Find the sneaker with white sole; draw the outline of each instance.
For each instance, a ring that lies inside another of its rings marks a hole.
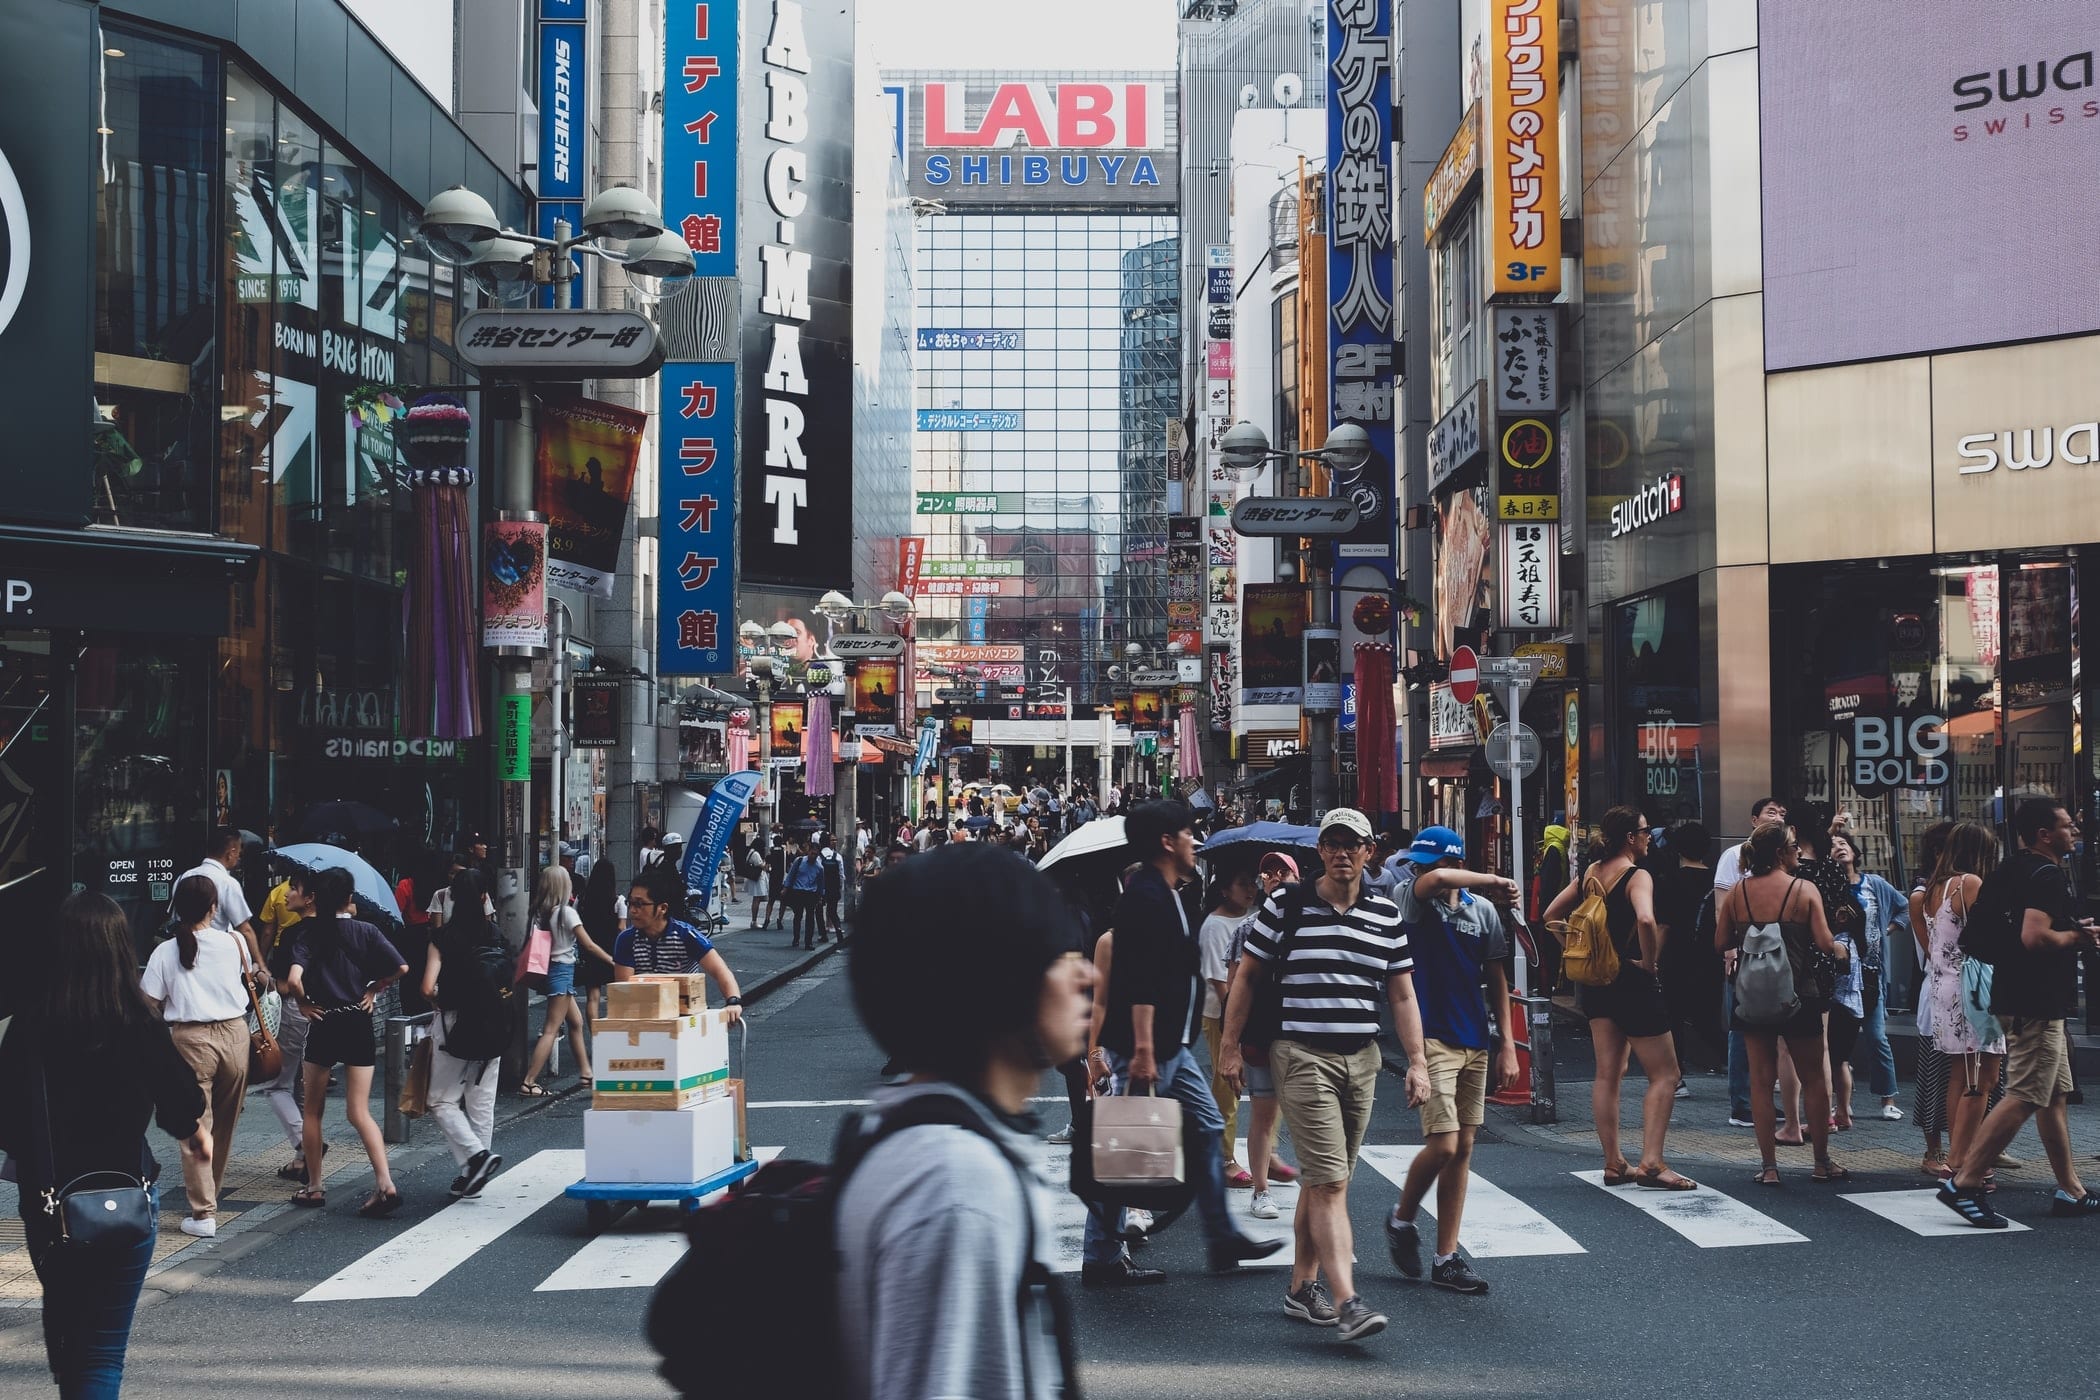
[[[1680,1100],[1692,1098],[1692,1093],[1687,1082],[1681,1079],[1675,1089],[1673,1097]]]
[[[1319,1327],[1332,1327],[1338,1324],[1338,1313],[1323,1283],[1315,1278],[1286,1293],[1284,1309],[1287,1316]]]
[[[1129,1208],[1124,1211],[1124,1222],[1121,1234],[1126,1241],[1135,1241],[1144,1237],[1152,1227],[1154,1218],[1151,1212],[1137,1208]]]
[[[1740,1117],[1732,1111],[1727,1121],[1729,1127],[1746,1128],[1754,1128],[1755,1124],[1753,1119],[1746,1115]]]
[[[503,1157],[486,1148],[470,1158],[465,1167],[466,1184],[462,1195],[469,1198],[478,1196],[487,1183],[496,1175],[502,1165]]]
[[[1474,1273],[1464,1258],[1456,1257],[1434,1264],[1430,1280],[1435,1287],[1463,1294],[1485,1294],[1490,1290],[1487,1282]]]
[[[1065,1127],[1049,1135],[1046,1140],[1050,1145],[1069,1145],[1073,1140],[1073,1126],[1068,1122]]]
[[[204,1239],[214,1238],[216,1234],[216,1222],[214,1217],[184,1217],[178,1227],[185,1234]]]
[[[1269,1190],[1254,1192],[1250,1200],[1249,1213],[1255,1219],[1272,1220],[1279,1218],[1280,1212]]]
[[[1389,1321],[1387,1316],[1372,1309],[1358,1296],[1353,1296],[1340,1304],[1338,1310],[1338,1334],[1342,1340],[1351,1342],[1374,1335],[1385,1329]]]
[[[1881,1111],[1881,1116],[1884,1120],[1893,1121],[1902,1121],[1905,1116],[1904,1110],[1891,1102],[1882,1106]]]

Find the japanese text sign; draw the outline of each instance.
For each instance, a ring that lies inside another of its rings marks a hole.
[[[1559,409],[1561,396],[1558,371],[1559,327],[1560,312],[1558,306],[1504,306],[1493,309],[1492,379],[1495,385],[1495,406],[1500,413],[1547,414]]]
[[[662,374],[659,425],[659,673],[677,676],[723,674],[735,670],[735,366],[724,363],[680,363],[667,364]]]
[[[1504,522],[1498,526],[1497,629],[1517,631],[1551,630],[1559,625],[1559,555],[1557,527],[1523,522]]]
[[[1372,452],[1363,474],[1347,493],[1362,517],[1348,538],[1372,557],[1383,556],[1382,570],[1390,580],[1394,521],[1390,489],[1395,458],[1393,273],[1392,80],[1390,57],[1393,0],[1327,0],[1328,126],[1328,344],[1332,423],[1357,422],[1370,436]]]
[[[1558,521],[1560,514],[1560,461],[1556,435],[1557,415],[1505,416],[1497,419],[1497,454],[1495,467],[1496,515],[1499,520]]]
[[[1558,8],[1544,0],[1489,0],[1486,31],[1489,56],[1481,137],[1485,225],[1489,241],[1490,295],[1555,295],[1561,287],[1559,150]]]
[[[695,259],[695,276],[736,276],[735,230],[737,167],[737,102],[739,35],[739,0],[668,0],[665,13],[665,61],[662,202],[666,227],[683,238]]]

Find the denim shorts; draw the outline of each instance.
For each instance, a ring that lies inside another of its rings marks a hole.
[[[550,961],[547,974],[547,987],[546,992],[547,996],[573,995],[577,965],[575,961]]]
[[[1272,1069],[1265,1065],[1256,1065],[1249,1063],[1244,1066],[1244,1082],[1249,1098],[1274,1098],[1276,1094],[1275,1082]]]

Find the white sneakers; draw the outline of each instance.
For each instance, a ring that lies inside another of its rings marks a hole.
[[[1280,1213],[1270,1191],[1265,1190],[1254,1193],[1250,1199],[1249,1212],[1253,1218],[1267,1220],[1277,1219]]]
[[[209,1239],[217,1236],[215,1217],[200,1218],[187,1216],[179,1222],[179,1229],[184,1233],[198,1238]]]

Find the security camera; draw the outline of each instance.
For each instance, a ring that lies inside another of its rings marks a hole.
[[[1252,83],[1247,83],[1240,89],[1238,104],[1241,109],[1250,109],[1256,106],[1259,100],[1259,91],[1256,85]]]

